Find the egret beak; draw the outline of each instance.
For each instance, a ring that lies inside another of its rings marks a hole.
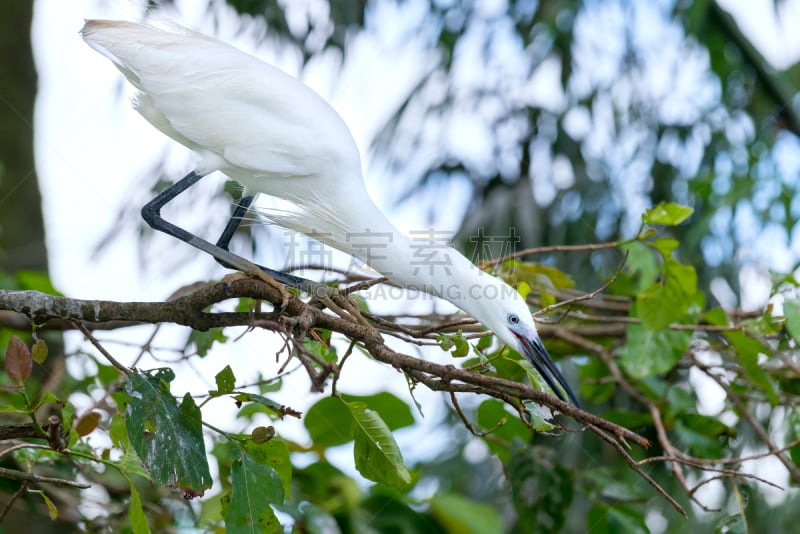
[[[580,403],[564,377],[557,368],[551,358],[538,335],[534,333],[533,335],[525,335],[513,329],[510,330],[520,342],[523,349],[523,354],[530,362],[536,370],[544,379],[547,384],[556,395],[564,402],[572,402],[576,407],[580,407]],[[564,392],[569,398],[569,400],[565,397]]]

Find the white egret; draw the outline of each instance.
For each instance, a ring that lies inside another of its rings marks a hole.
[[[150,225],[214,255],[223,265],[242,269],[248,262],[227,251],[228,244],[255,194],[262,193],[287,200],[295,207],[291,210],[264,214],[275,224],[311,236],[361,260],[400,286],[424,291],[447,300],[495,332],[497,336],[526,357],[556,395],[577,405],[577,398],[544,347],[523,297],[506,283],[478,269],[468,259],[450,247],[422,246],[397,230],[371,201],[363,182],[359,153],[348,127],[328,103],[301,82],[279,70],[231,46],[178,26],[160,28],[131,22],[91,20],[82,29],[83,40],[110,60],[139,91],[134,107],[158,130],[194,151],[198,159],[196,169],[145,206],[141,212]],[[246,191],[216,246],[162,219],[159,213],[164,204],[208,174],[218,170],[243,185]],[[265,272],[284,284],[303,288],[305,280],[266,268]]]

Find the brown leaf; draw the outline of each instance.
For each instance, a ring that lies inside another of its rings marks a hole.
[[[81,436],[85,436],[89,434],[97,427],[100,420],[100,412],[91,412],[80,418],[75,427],[76,432]]]
[[[257,443],[264,443],[268,441],[273,438],[275,434],[275,430],[272,426],[266,427],[261,426],[254,428],[251,435],[254,442]]]
[[[18,384],[22,385],[30,375],[32,370],[32,360],[30,351],[23,341],[18,336],[11,336],[6,350],[5,359],[5,370]]]

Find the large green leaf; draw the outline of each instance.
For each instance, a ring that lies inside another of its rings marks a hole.
[[[288,447],[285,441],[278,439],[272,439],[264,443],[255,443],[251,441],[246,443],[245,448],[247,454],[260,464],[272,467],[280,477],[283,485],[284,493],[288,499],[291,490],[292,468]]]
[[[364,396],[358,396],[345,394],[341,395],[344,400],[351,403],[356,402],[362,402],[372,410],[378,413],[381,418],[392,431],[405,427],[410,426],[414,424],[414,418],[410,407],[404,402],[396,396],[387,392],[381,392],[374,395]]]
[[[114,446],[122,450],[122,454],[116,463],[118,468],[127,476],[134,474],[150,479],[150,475],[143,467],[140,459],[136,454],[128,436],[125,417],[118,413],[113,416],[111,422],[109,432],[109,436]]]
[[[173,370],[166,368],[146,372],[135,372],[128,376],[123,387],[128,397],[126,424],[129,439],[135,451],[154,480],[160,484],[179,489],[186,498],[192,498],[203,494],[212,484],[203,439],[200,412],[188,392],[179,407],[170,392],[169,384],[174,378]]]
[[[736,350],[739,359],[748,377],[752,382],[760,387],[769,401],[773,406],[778,404],[779,400],[774,388],[773,384],[767,375],[761,368],[759,364],[759,358],[760,354],[768,355],[772,352],[770,348],[765,345],[758,340],[748,336],[741,332],[732,331],[724,334]]]
[[[398,446],[389,428],[381,418],[378,413],[366,407],[363,402],[346,403],[354,421],[353,432],[355,443],[354,451],[356,468],[367,479],[395,488],[400,488],[410,484],[411,476],[403,462],[402,456]]]
[[[340,399],[333,397],[327,397],[320,400],[309,409],[304,419],[304,425],[308,431],[315,447],[321,447],[325,448],[340,445],[353,440],[353,418],[346,406]]]
[[[140,495],[134,484],[131,483],[129,487],[131,494],[131,500],[128,512],[131,530],[135,534],[150,534],[151,531],[145,514],[144,513]]]
[[[278,533],[283,531],[270,504],[281,504],[284,500],[284,492],[281,476],[270,466],[259,463],[242,449],[235,448],[231,473],[232,493],[225,511],[226,533],[231,534],[254,533]]]
[[[691,342],[691,333],[683,331],[662,330],[656,331],[648,330],[636,324],[627,326],[627,342],[623,350],[620,363],[628,374],[637,378],[644,378],[669,371],[675,366]]]
[[[516,437],[526,441],[530,439],[531,431],[516,415],[512,415],[506,408],[506,404],[496,399],[488,399],[481,403],[477,412],[477,421],[484,431],[491,431],[484,440],[489,449],[504,463],[510,459],[510,452],[508,446],[504,443],[511,443]],[[500,442],[495,438],[500,438]]]
[[[438,521],[442,523],[448,532],[456,532],[466,534],[490,534],[503,532],[503,522],[496,509],[491,505],[470,500],[458,495],[449,493],[437,493],[430,502],[431,511]]]
[[[684,317],[697,291],[697,276],[693,267],[681,264],[670,256],[665,256],[663,279],[654,283],[637,296],[636,312],[644,327],[650,330],[659,330]]]

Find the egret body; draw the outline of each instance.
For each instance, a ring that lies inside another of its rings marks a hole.
[[[134,107],[161,132],[193,150],[198,159],[197,168],[152,207],[148,222],[167,232],[209,252],[226,265],[238,266],[226,245],[254,194],[262,193],[290,201],[292,210],[264,214],[275,224],[311,236],[361,260],[400,286],[425,291],[447,300],[494,331],[496,335],[527,358],[558,397],[579,404],[575,395],[552,361],[542,343],[526,303],[516,291],[501,280],[481,271],[453,248],[423,250],[393,226],[372,201],[364,185],[359,153],[348,127],[328,103],[301,82],[266,63],[231,46],[178,26],[165,29],[130,22],[89,20],[82,30],[83,39],[93,48],[111,60],[139,91]],[[205,175],[218,170],[244,186],[243,202],[220,240],[221,250],[158,217],[162,205]],[[267,269],[279,281],[292,285],[296,278]],[[437,253],[436,262],[424,261]]]

